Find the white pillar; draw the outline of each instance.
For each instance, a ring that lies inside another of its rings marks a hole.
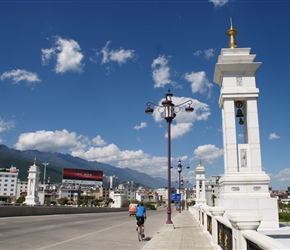
[[[277,201],[270,197],[269,188],[270,177],[263,171],[261,159],[260,139],[257,101],[259,94],[259,90],[256,86],[256,73],[262,62],[253,62],[256,55],[250,54],[250,48],[236,48],[236,46],[231,47],[222,49],[215,67],[214,80],[220,87],[220,92],[219,105],[221,109],[222,117],[224,154],[224,173],[219,181],[220,185],[220,197],[216,201],[216,205],[225,208],[225,213],[242,212],[247,212],[253,214],[261,214],[263,218],[259,229],[279,228]],[[227,34],[238,34],[231,26],[231,32]],[[241,132],[243,135],[243,142],[238,137]],[[235,116],[239,113],[239,117]]]

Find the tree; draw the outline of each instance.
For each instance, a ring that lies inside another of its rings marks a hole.
[[[25,196],[21,195],[16,201],[16,203],[20,204],[24,202],[25,200]]]
[[[66,197],[64,197],[60,199],[59,198],[58,203],[61,205],[66,205],[68,202],[68,198]]]
[[[108,207],[109,203],[114,203],[114,200],[112,198],[109,198],[106,200],[106,204]]]
[[[211,197],[212,201],[212,205],[214,208],[215,204],[215,199],[217,198],[213,193]]]
[[[144,202],[144,207],[146,207],[148,209],[152,210],[156,210],[156,207],[150,202]]]
[[[282,212],[284,213],[279,213],[279,221],[284,222],[286,222],[286,226],[287,224],[290,220],[290,213],[288,212]]]
[[[95,206],[100,206],[100,200],[95,200],[94,203]]]

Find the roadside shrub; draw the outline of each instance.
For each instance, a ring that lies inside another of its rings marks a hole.
[[[282,212],[284,213],[279,213],[279,221],[284,222],[290,222],[290,213],[286,212]]]

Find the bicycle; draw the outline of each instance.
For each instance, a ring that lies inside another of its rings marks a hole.
[[[142,224],[141,218],[138,218],[137,226],[138,225],[137,231],[138,239],[139,241],[143,241],[144,237],[145,237],[144,230],[144,224]],[[144,218],[144,222],[145,224],[145,219],[147,218]]]

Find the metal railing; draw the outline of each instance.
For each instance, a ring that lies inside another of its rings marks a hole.
[[[207,231],[210,232],[208,233],[212,235],[212,217],[207,214]]]
[[[218,245],[224,250],[232,250],[232,229],[219,222],[218,223]]]

